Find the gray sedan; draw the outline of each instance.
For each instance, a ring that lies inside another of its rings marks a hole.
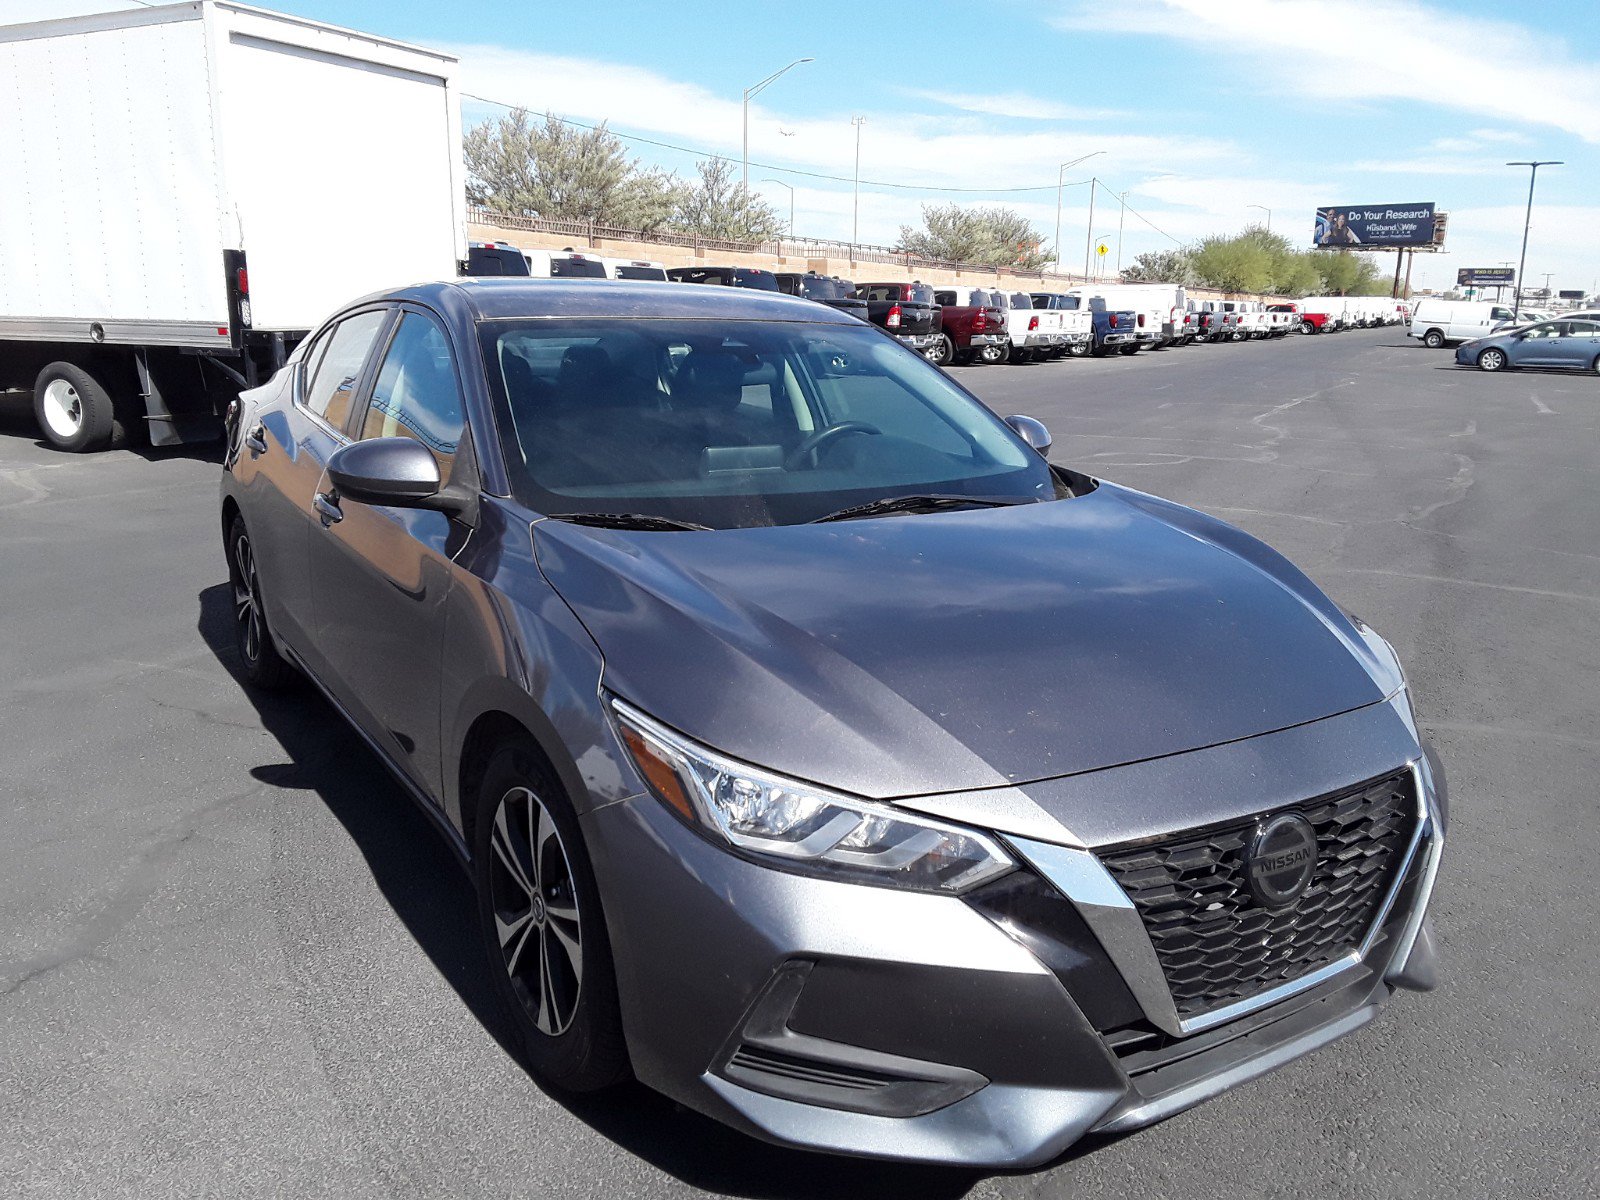
[[[452,848],[477,889],[477,926],[517,1049],[550,1087],[595,1092],[632,1075],[683,1104],[772,1142],[854,1155],[1015,1168],[1048,1162],[1085,1133],[1130,1130],[1177,1112],[1365,1025],[1397,989],[1428,990],[1436,973],[1426,915],[1449,817],[1442,769],[1419,738],[1404,675],[1390,646],[1268,546],[1205,514],[1049,463],[1043,425],[995,416],[937,367],[857,319],[803,299],[740,289],[645,283],[482,279],[424,285],[366,298],[336,314],[233,411],[219,509],[243,674],[256,687],[312,684],[352,723]],[[1340,1070],[1385,1071],[1380,1043],[1367,1039]]]
[[[1465,342],[1456,349],[1456,364],[1493,372],[1512,367],[1562,368],[1600,373],[1600,323],[1592,320],[1557,319],[1513,327],[1487,337]]]

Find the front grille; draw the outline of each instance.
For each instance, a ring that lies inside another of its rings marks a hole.
[[[1246,999],[1339,959],[1362,943],[1394,881],[1418,817],[1413,775],[1407,770],[1378,781],[1276,811],[1299,813],[1315,827],[1318,844],[1317,864],[1305,893],[1288,908],[1273,910],[1258,906],[1247,888],[1245,856],[1259,818],[1180,834],[1155,842],[1103,851],[1102,861],[1134,903],[1154,945],[1180,1017],[1187,1018]]]

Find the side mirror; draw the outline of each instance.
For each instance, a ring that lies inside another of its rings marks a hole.
[[[1031,417],[1023,415],[1013,415],[1005,418],[1005,423],[1020,437],[1042,456],[1046,456],[1052,444],[1052,437],[1047,427],[1041,422]]]
[[[404,437],[388,437],[360,441],[344,446],[331,456],[326,465],[327,474],[342,498],[372,505],[448,509],[450,505],[440,497],[441,481],[437,460],[427,446],[415,439]]]

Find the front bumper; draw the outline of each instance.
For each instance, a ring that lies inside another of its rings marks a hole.
[[[1148,937],[1125,896],[1084,850],[1028,835],[1066,831],[1045,815],[1050,787],[1015,803],[1004,834],[1023,868],[960,898],[841,883],[773,869],[715,847],[647,796],[605,805],[582,818],[602,890],[633,1066],[640,1080],[686,1105],[775,1143],[852,1155],[998,1168],[1029,1167],[1051,1160],[1090,1130],[1121,1131],[1156,1122],[1365,1025],[1396,988],[1430,987],[1435,967],[1425,916],[1443,841],[1443,775],[1420,766],[1425,809],[1413,850],[1361,954],[1267,1004],[1189,1027],[1177,1021]],[[1261,770],[1270,789],[1273,758],[1298,759],[1296,779],[1323,769],[1303,730],[1273,737],[1264,753],[1199,752],[1189,767],[1207,785],[1216,775]],[[1324,738],[1326,764],[1349,762],[1347,719]],[[1128,776],[1125,787],[1141,791],[1172,764],[1093,773]]]

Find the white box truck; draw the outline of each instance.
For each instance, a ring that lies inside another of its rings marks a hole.
[[[367,292],[455,274],[466,253],[461,129],[454,57],[398,42],[221,0],[198,1],[0,27],[0,243],[0,389],[32,391],[43,435],[62,450],[93,451],[125,438],[162,445],[214,436],[227,401],[280,366],[290,349],[336,307]]]

